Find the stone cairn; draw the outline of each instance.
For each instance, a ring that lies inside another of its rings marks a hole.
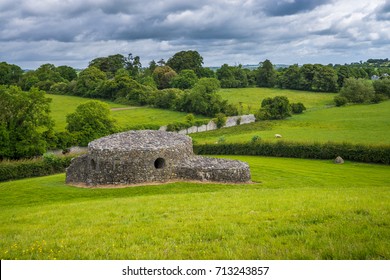
[[[161,131],[146,130],[142,131],[131,131],[115,134],[89,142],[87,154],[74,158],[66,171],[66,183],[70,184],[91,186],[108,185],[125,185],[173,181],[204,181],[234,183],[243,183],[250,182],[251,176],[248,164],[240,161],[202,157],[193,154],[192,141],[190,137],[176,133]]]

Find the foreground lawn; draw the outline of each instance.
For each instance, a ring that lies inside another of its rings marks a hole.
[[[385,145],[390,145],[390,100],[379,104],[361,105],[352,105],[345,107],[335,107],[310,111],[300,115],[293,115],[290,119],[275,121],[261,121],[256,123],[201,133],[192,134],[191,136],[197,143],[214,143],[222,137],[228,142],[250,142],[253,136],[258,135],[262,140],[271,141],[279,141],[273,136],[280,133],[285,141],[304,142],[336,142],[340,143],[345,142],[358,144]]]
[[[255,157],[231,157],[249,162],[255,184],[235,185],[182,183],[115,189],[81,189],[64,185],[64,174],[10,182],[0,183],[0,259],[390,259],[390,166],[350,163],[336,165],[329,161]]]

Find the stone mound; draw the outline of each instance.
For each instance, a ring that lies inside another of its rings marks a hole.
[[[170,132],[145,130],[143,131],[132,131],[115,134],[92,141],[88,146],[88,153],[72,160],[71,165],[67,168],[66,183],[71,184],[84,184],[89,186],[106,185],[123,185],[158,182],[164,182],[172,180],[192,180],[241,183],[250,181],[250,170],[247,164],[239,161],[201,157],[193,154],[191,137]]]

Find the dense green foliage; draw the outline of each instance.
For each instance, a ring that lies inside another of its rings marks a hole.
[[[183,70],[191,70],[195,72],[198,76],[198,77],[202,77],[202,72],[203,58],[197,51],[189,50],[187,51],[181,51],[175,54],[170,58],[168,60],[166,64],[168,66],[172,68],[176,73],[180,73]]]
[[[13,86],[0,86],[0,102],[1,106],[0,119],[0,159],[5,158],[11,158],[16,159],[24,157],[30,157],[39,155],[46,151],[47,145],[46,137],[51,134],[53,123],[49,114],[50,110],[50,99],[45,97],[45,93],[33,87],[30,91],[22,91],[19,87]]]
[[[75,112],[70,114],[66,117],[68,125],[67,125],[66,129],[76,137],[77,141],[80,145],[85,146],[91,141],[98,138],[111,134],[117,131],[116,123],[111,114],[110,109],[108,105],[102,102],[98,101],[90,101],[80,105],[76,108]]]
[[[260,110],[257,116],[258,119],[265,120],[279,120],[284,119],[290,116],[291,116],[291,107],[288,98],[285,96],[277,96],[273,98],[271,98],[271,97],[263,99],[262,101]]]
[[[360,162],[390,164],[390,145],[379,146],[359,145],[345,143],[341,144],[328,142],[329,143],[315,143],[311,144],[307,143],[291,142],[280,141],[276,142],[256,141],[257,142],[237,143],[209,144],[194,144],[194,152],[198,154],[227,155],[255,155],[279,157],[299,158],[318,159],[333,159],[340,155],[343,159]]]
[[[347,162],[341,165],[334,164],[330,161],[240,156],[228,157],[249,163],[254,184],[171,183],[162,185],[111,189],[90,189],[70,187],[64,184],[65,174],[0,183],[0,259],[92,259],[119,260],[148,259],[218,260],[261,259],[390,259],[390,230],[388,225],[390,219],[389,166]]]
[[[361,79],[349,78],[345,80],[344,85],[340,92],[340,96],[346,98],[349,102],[356,103],[361,103],[370,102],[373,98],[375,93],[374,88],[371,82],[367,80]]]
[[[44,154],[43,158],[27,159],[16,161],[2,161],[0,164],[0,181],[18,180],[19,179],[35,177],[51,175],[51,174],[62,173],[66,170],[64,169],[69,166],[71,159],[76,155],[61,156],[61,157],[50,154]]]

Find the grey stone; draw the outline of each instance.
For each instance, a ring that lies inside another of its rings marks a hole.
[[[344,162],[343,158],[339,156],[337,157],[336,158],[334,161],[335,164],[343,164]]]
[[[72,160],[66,171],[66,184],[83,184],[91,186],[102,185],[124,185],[157,182],[163,182],[173,180],[191,180],[225,182],[243,183],[250,181],[250,170],[248,165],[243,162],[232,160],[209,158],[194,155],[192,148],[192,139],[187,136],[171,132],[147,130],[143,131],[132,131],[115,134],[92,141],[88,146],[88,153]]]

